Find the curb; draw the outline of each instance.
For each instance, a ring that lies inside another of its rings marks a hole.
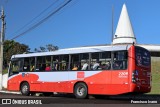
[[[20,92],[8,91],[2,91],[4,90],[0,91],[0,93],[12,94],[16,94],[20,95],[22,93]],[[35,96],[40,96],[41,93],[36,93]]]
[[[5,91],[1,90],[0,93],[4,93],[11,94],[22,94],[19,92],[7,91]]]
[[[21,92],[11,91],[4,90],[0,90],[0,93],[13,94],[19,94],[20,96]],[[36,93],[35,96],[41,96],[42,93]],[[53,92],[54,95],[59,94],[57,92]]]

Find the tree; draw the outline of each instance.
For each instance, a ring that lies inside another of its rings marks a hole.
[[[20,43],[13,40],[8,40],[4,41],[4,45],[3,43],[4,47],[4,54],[3,52],[4,56],[4,61],[3,61],[5,68],[9,62],[12,55],[17,54],[21,54],[27,52],[28,53],[30,49],[27,45],[23,44]]]
[[[35,48],[34,51],[37,52],[43,52],[50,51],[54,51],[59,49],[58,46],[55,46],[51,44],[47,44],[49,45],[46,45],[46,47],[40,46],[39,48]]]
[[[34,51],[37,52],[46,52],[46,48],[41,46],[39,48],[35,48]]]
[[[51,44],[50,44],[46,45],[46,46],[49,52],[50,51],[54,51],[59,49],[58,46],[55,46]]]
[[[40,49],[43,53],[44,52],[46,51],[46,48],[41,46]]]

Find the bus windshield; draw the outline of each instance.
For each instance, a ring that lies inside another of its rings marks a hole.
[[[150,58],[150,52],[146,50],[145,49],[140,47],[136,47],[136,55],[135,53],[136,57],[136,65],[139,66],[150,66],[151,63]]]
[[[9,71],[9,76],[16,74],[21,70],[22,66],[22,59],[12,59]]]

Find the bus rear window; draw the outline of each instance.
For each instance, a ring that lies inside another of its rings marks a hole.
[[[150,66],[151,62],[150,59],[151,61],[150,56],[150,52],[145,49],[140,47],[136,47],[135,51],[136,59],[136,65],[139,66]]]

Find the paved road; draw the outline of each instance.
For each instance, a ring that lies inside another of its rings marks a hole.
[[[43,104],[113,104],[117,103],[119,104],[123,104],[125,103],[130,104],[130,100],[129,99],[119,100],[115,99],[101,98],[96,99],[93,97],[88,98],[90,99],[77,99],[72,95],[60,94],[48,97],[44,96],[25,96],[13,94],[10,94],[0,93],[0,98],[5,98],[18,99],[16,100],[23,99],[36,99],[41,100]]]
[[[58,104],[62,104],[66,107],[69,103],[70,104],[73,106],[74,104],[78,107],[77,105],[81,106],[80,107],[87,104],[87,107],[92,107],[96,105],[96,107],[97,107],[97,104],[104,105],[106,106],[106,104],[116,104],[112,107],[125,107],[119,105],[124,105],[129,106],[126,104],[130,104],[131,106],[132,107],[134,105],[135,106],[133,103],[137,102],[135,101],[139,102],[138,104],[140,104],[140,107],[146,107],[146,103],[148,107],[149,106],[160,106],[160,95],[146,95],[132,96],[128,95],[116,96],[112,96],[103,98],[99,98],[97,99],[93,97],[91,97],[88,99],[77,99],[72,95],[65,95],[59,94],[52,96],[48,97],[42,96],[25,96],[13,94],[0,93],[0,103],[2,103],[2,99],[10,99],[13,101],[10,103],[15,103],[13,104],[19,103],[25,103],[26,99],[28,101],[26,102],[33,100],[31,101],[36,101],[41,104],[42,102],[42,106],[44,104],[50,105],[51,104],[53,105]],[[158,104],[153,104],[151,103],[156,103],[156,100]],[[28,102],[31,103],[37,103],[35,102]],[[21,102],[17,102],[20,100],[21,100]],[[150,101],[149,103],[147,102]],[[25,106],[24,104],[23,107]],[[137,106],[137,104],[135,105]],[[15,105],[11,105],[13,106]],[[70,105],[68,106],[70,107]],[[40,107],[39,105],[38,107]],[[100,107],[99,105],[98,107]]]

